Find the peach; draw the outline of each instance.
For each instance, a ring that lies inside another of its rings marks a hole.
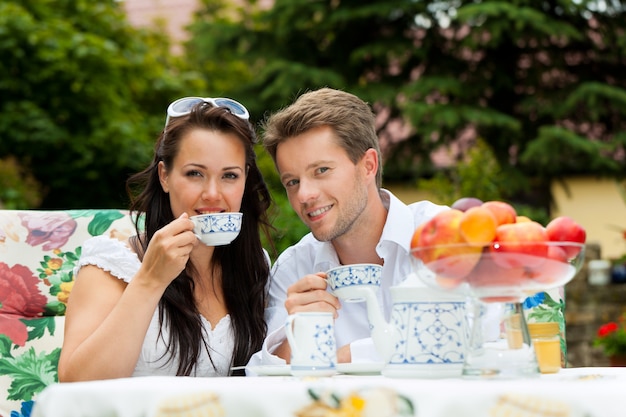
[[[435,281],[439,287],[446,289],[453,289],[457,287],[464,282],[463,277],[453,278],[448,277],[439,275],[435,276]]]
[[[519,292],[518,288],[528,280],[528,270],[523,267],[514,268],[502,267],[500,263],[496,262],[496,258],[503,256],[515,256],[511,254],[494,253],[486,249],[478,264],[466,278],[467,282],[474,288],[475,292],[483,301],[490,302],[513,302],[519,300]]]
[[[490,249],[492,252],[513,254],[516,256],[503,257],[499,256],[495,257],[495,261],[504,267],[512,268],[525,267],[531,268],[541,265],[545,260],[548,254],[547,235],[544,227],[536,222],[535,221],[500,225],[496,230],[496,236],[494,240],[494,244]]]
[[[418,245],[412,250],[413,255],[422,260],[429,269],[438,275],[448,278],[461,278],[467,275],[473,268],[480,258],[482,248],[467,245],[460,233],[459,224],[464,212],[454,209],[441,211],[423,225],[417,239],[411,239]]]
[[[468,244],[476,246],[485,246],[491,243],[494,239],[497,225],[495,217],[490,210],[481,206],[473,207],[464,212],[459,223],[460,233],[463,238]]]
[[[491,211],[494,215],[496,219],[498,225],[508,224],[515,223],[517,215],[515,208],[511,205],[505,202],[499,201],[487,201],[481,205]]]

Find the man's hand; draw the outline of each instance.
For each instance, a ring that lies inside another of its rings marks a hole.
[[[341,304],[338,298],[326,291],[327,286],[326,275],[323,271],[318,273],[306,275],[288,288],[285,303],[285,307],[289,315],[299,312],[313,311],[316,312],[332,312],[336,319],[338,316],[337,310],[341,308]]]
[[[351,361],[351,356],[350,345],[348,344],[337,349],[337,362],[340,363],[350,363]]]

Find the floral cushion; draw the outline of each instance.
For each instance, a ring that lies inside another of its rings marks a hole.
[[[63,337],[66,304],[73,285],[73,268],[80,256],[82,243],[90,237],[105,234],[122,239],[134,233],[134,227],[127,211],[110,209],[91,209],[87,210],[0,210],[0,417],[28,417],[37,394],[50,384],[57,381],[57,368]]]

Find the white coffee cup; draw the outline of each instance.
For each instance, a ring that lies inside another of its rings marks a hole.
[[[194,224],[194,233],[198,239],[202,241],[205,245],[212,246],[217,246],[230,244],[238,235],[241,229],[242,217],[242,213],[238,212],[223,212],[221,213],[211,213],[198,215],[190,217]]]
[[[352,302],[358,302],[365,301],[365,297],[363,291],[364,288],[371,288],[376,291],[380,288],[380,283],[382,275],[382,265],[363,263],[361,264],[349,264],[333,268],[327,271],[327,281],[332,294],[345,301]]]
[[[291,374],[295,376],[329,376],[336,373],[336,345],[334,333],[334,321],[333,314],[329,312],[301,312],[288,316],[285,326],[286,334],[291,350]]]

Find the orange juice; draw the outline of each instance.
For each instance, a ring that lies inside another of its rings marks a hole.
[[[529,323],[528,328],[532,342],[534,346],[538,364],[541,373],[558,373],[561,367],[561,356],[560,335],[559,324],[555,322],[547,322],[545,323]]]

